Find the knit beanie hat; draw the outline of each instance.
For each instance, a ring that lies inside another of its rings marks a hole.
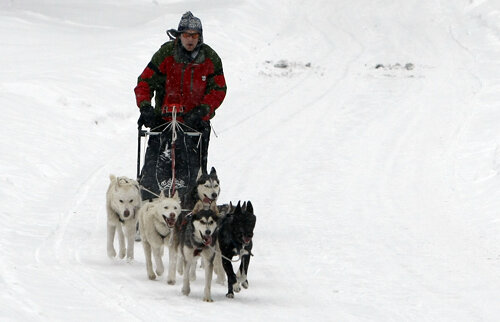
[[[167,30],[167,34],[171,37],[169,38],[175,38],[179,36],[183,32],[187,30],[193,30],[199,33],[200,35],[201,40],[203,36],[203,32],[201,20],[193,15],[189,10],[188,12],[184,13],[179,23],[177,30],[173,29]]]
[[[189,11],[184,14],[183,15],[179,23],[178,28],[178,32],[183,32],[187,30],[193,30],[201,34],[202,36],[202,27],[201,20],[193,15],[190,11]]]

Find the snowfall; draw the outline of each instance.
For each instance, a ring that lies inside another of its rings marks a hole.
[[[223,1],[133,0],[3,0],[0,4],[0,321],[500,321],[500,0],[452,0]],[[166,29],[177,27],[181,15],[189,9],[203,21],[204,41],[217,51],[223,62],[228,92],[214,119],[208,165],[217,169],[222,189],[220,203],[252,200],[257,218],[248,288],[226,299],[227,286],[212,283],[213,303],[203,302],[204,271],[199,266],[189,297],[181,294],[181,276],[175,286],[167,285],[165,275],[153,282],[147,278],[142,245],[135,242],[135,261],[107,258],[105,194],[111,174],[136,178],[138,112],[133,91],[138,77],[156,50],[167,40]]]

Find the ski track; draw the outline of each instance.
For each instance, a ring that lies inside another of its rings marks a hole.
[[[82,294],[90,293],[100,298],[98,302],[108,307],[111,311],[115,311],[114,315],[130,318],[134,316],[122,303],[127,298],[114,290],[107,291],[92,282],[97,272],[82,264],[81,259],[80,249],[93,240],[87,238],[93,234],[88,231],[93,228],[89,219],[83,220],[76,215],[84,213],[88,210],[82,209],[82,203],[91,203],[96,196],[93,194],[89,196],[89,191],[96,191],[98,179],[108,176],[104,170],[111,164],[119,160],[114,159],[103,166],[100,166],[89,174],[88,178],[76,187],[74,199],[68,202],[68,211],[59,215],[56,228],[35,251],[35,256],[37,264],[59,276],[57,279],[67,283]],[[103,213],[105,207],[99,207],[100,211],[96,211],[93,216],[106,217]],[[66,312],[59,312],[59,317],[50,315],[48,317],[59,319],[65,316]],[[69,226],[75,231],[69,235],[68,231]],[[136,321],[140,320],[139,316],[135,316]]]

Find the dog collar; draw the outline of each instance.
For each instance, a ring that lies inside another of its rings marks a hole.
[[[166,235],[162,235],[161,233],[157,231],[157,233],[158,233],[160,237],[162,237],[163,240],[170,235],[170,233]]]
[[[156,232],[157,232],[157,233],[162,239],[163,240],[169,236],[171,232],[171,230],[169,229],[166,235],[164,235],[158,231],[157,227],[154,227]]]
[[[195,240],[193,240],[193,243],[196,248],[195,247],[193,254],[195,255],[193,256],[198,256],[205,248],[213,246],[215,243],[214,239],[213,237],[211,243],[207,244],[205,243],[201,243]]]
[[[195,257],[199,255],[203,250],[204,246],[203,248],[195,248],[193,254]]]
[[[115,213],[118,218],[118,219],[123,225],[125,223],[124,220],[122,220],[118,213]]]

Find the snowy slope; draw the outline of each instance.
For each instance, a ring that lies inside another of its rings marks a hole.
[[[222,320],[270,321],[497,321],[500,317],[500,197],[500,132],[497,125],[500,118],[500,2],[492,0],[326,1],[289,1],[61,0],[11,0],[0,3],[0,103],[3,121],[0,130],[0,321],[172,320],[177,321]],[[135,177],[137,112],[133,90],[138,75],[166,38],[165,29],[175,27],[186,9],[202,19],[205,41],[222,56],[229,93],[212,123],[218,137],[212,136],[208,164],[217,168],[222,188],[221,202],[251,200],[257,213],[254,254],[249,272],[250,288],[226,300],[226,286],[213,284],[214,303],[202,303],[203,278],[200,269],[190,297],[181,296],[179,277],[175,286],[147,279],[142,246],[137,243],[134,263],[106,258],[105,194],[110,173]]]

